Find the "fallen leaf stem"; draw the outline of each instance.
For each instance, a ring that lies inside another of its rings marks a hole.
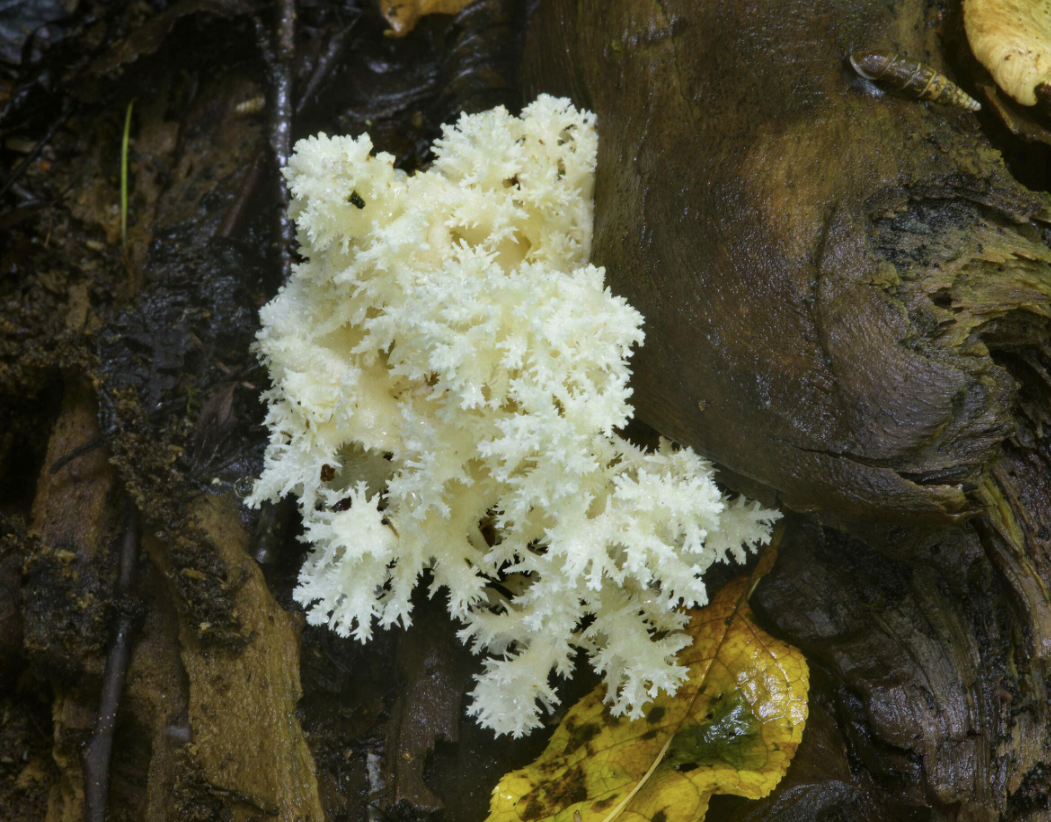
[[[602,822],[612,822],[624,809],[636,794],[647,782],[663,759],[675,735],[674,730],[669,736],[648,770],[624,799],[604,818]]]
[[[611,717],[602,687],[591,692],[567,713],[544,753],[530,766],[507,774],[494,792],[488,822],[520,822],[524,818],[545,822],[563,818],[570,804],[574,822],[585,822],[585,813],[602,822],[617,822],[630,807],[632,819],[661,819],[671,814],[661,812],[675,806],[674,818],[703,820],[711,796],[724,793],[757,800],[769,794],[783,777],[800,742],[806,721],[809,672],[800,650],[766,633],[754,622],[748,601],[759,580],[773,569],[784,528],[778,526],[751,571],[724,584],[705,607],[690,612],[686,631],[694,641],[679,654],[679,662],[688,669],[682,693],[658,695],[643,718]],[[725,779],[727,772],[737,772],[737,781]]]

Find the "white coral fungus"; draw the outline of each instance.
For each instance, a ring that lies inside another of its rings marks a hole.
[[[263,310],[258,349],[271,374],[265,468],[249,502],[298,495],[311,551],[294,596],[308,608],[308,620],[365,642],[378,625],[410,624],[410,595],[425,569],[447,594],[449,612],[462,623],[461,639],[490,654],[473,692],[471,711],[487,727],[518,736],[537,725],[541,707],[557,703],[550,674],[570,674],[575,649],[583,648],[606,679],[612,711],[636,716],[659,689],[673,691],[685,675],[675,656],[686,644],[684,608],[707,602],[701,574],[709,565],[765,540],[776,514],[740,499],[729,503],[713,482],[711,466],[688,449],[646,453],[613,432],[630,419],[627,357],[643,339],[640,314],[604,286],[604,271],[589,264],[597,139],[594,114],[578,111],[566,100],[541,96],[516,119],[502,108],[462,118],[436,142],[431,170],[409,177],[394,169],[390,154],[370,155],[370,139],[320,136],[300,141],[286,171],[303,257],[287,286]]]

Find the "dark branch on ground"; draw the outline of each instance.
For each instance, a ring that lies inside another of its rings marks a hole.
[[[292,0],[278,0],[276,26],[272,40],[262,23],[256,18],[256,38],[267,69],[270,87],[269,142],[275,165],[279,169],[286,167],[291,151],[291,137],[293,113],[292,101],[294,77],[296,2]],[[283,279],[287,279],[291,271],[292,247],[295,237],[294,225],[287,212],[289,199],[284,180],[278,175],[275,210],[275,228]]]
[[[216,236],[223,238],[232,236],[237,230],[246,214],[248,205],[262,176],[264,166],[265,148],[261,144],[253,156],[247,173],[235,198],[225,213],[222,221],[216,230]]]
[[[85,822],[104,822],[109,790],[111,757],[117,717],[131,650],[131,635],[137,616],[136,609],[129,600],[134,580],[140,537],[138,513],[133,504],[129,503],[121,552],[119,577],[115,598],[122,607],[115,637],[107,655],[103,684],[95,730],[82,752],[85,798]]]
[[[296,116],[302,115],[312,97],[319,91],[335,67],[340,64],[350,34],[353,30],[359,18],[355,17],[351,22],[333,34],[328,40],[325,47],[316,59],[315,65],[299,94],[294,110]]]

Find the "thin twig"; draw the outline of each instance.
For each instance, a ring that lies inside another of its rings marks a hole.
[[[298,96],[294,111],[295,116],[301,115],[306,108],[310,100],[314,96],[331,73],[334,66],[338,63],[346,44],[347,38],[357,23],[359,18],[355,17],[352,21],[330,36],[323,51],[318,56],[314,67]]]
[[[99,435],[76,447],[66,454],[55,461],[50,467],[49,472],[52,475],[56,474],[66,465],[79,457],[91,452],[104,445],[119,432],[115,429]]]
[[[302,115],[312,95],[316,93],[338,63],[346,44],[347,38],[357,22],[356,18],[345,27],[330,38],[326,47],[318,58],[315,66],[298,97],[293,110],[293,116]],[[247,212],[247,205],[251,200],[262,177],[263,163],[265,155],[264,149],[260,148],[255,152],[249,165],[249,170],[242,181],[240,189],[216,231],[218,237],[229,237],[235,233]],[[264,60],[269,56],[264,51]],[[282,265],[286,265],[283,258]]]
[[[215,233],[217,237],[229,237],[233,235],[247,211],[247,207],[262,176],[265,153],[265,147],[261,144],[255,152],[250,162],[248,171],[243,180],[239,191],[224,216]]]
[[[69,463],[78,458],[104,445],[123,431],[119,428],[113,428],[89,440],[76,447],[50,465],[49,474],[54,475]],[[166,402],[146,416],[148,421],[153,421],[181,409],[188,402],[188,396],[185,395]],[[134,426],[132,430],[136,430],[140,426]]]
[[[259,20],[255,21],[258,46],[267,66],[270,88],[269,143],[276,167],[280,170],[286,166],[291,152],[293,73],[295,54],[295,30],[296,0],[278,0],[276,28],[272,41]],[[277,210],[275,216],[277,241],[283,280],[287,279],[291,273],[292,247],[295,237],[294,225],[288,214],[288,191],[280,174],[277,179]]]
[[[102,446],[121,433],[125,429],[114,427],[76,447],[52,463],[48,471],[52,476],[72,461]],[[146,423],[154,422],[180,410],[186,405],[189,399],[189,395],[182,395],[162,403],[147,415],[146,422],[131,426],[131,431],[139,431]],[[234,370],[222,379],[200,385],[199,391],[206,392],[226,382],[240,382],[249,377],[261,367],[253,366],[244,371]]]
[[[110,766],[116,721],[131,651],[131,636],[136,617],[127,603],[132,590],[139,548],[140,535],[137,509],[129,502],[121,555],[119,576],[115,598],[125,603],[113,642],[107,655],[101,696],[95,729],[82,754],[85,797],[85,822],[105,822],[110,778]]]
[[[294,75],[296,0],[278,0],[279,14],[276,39],[279,75],[275,77],[273,106],[271,113],[271,130],[275,159],[278,169],[286,167],[291,151],[292,103]],[[279,178],[278,185],[279,212],[277,217],[280,260],[283,280],[287,280],[291,273],[292,249],[295,238],[295,226],[288,212],[289,199],[288,190],[283,178]]]

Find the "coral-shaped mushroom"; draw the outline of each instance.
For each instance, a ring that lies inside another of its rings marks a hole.
[[[391,155],[372,155],[368,138],[318,136],[299,143],[286,171],[303,259],[277,297],[262,310],[258,352],[269,368],[273,387],[267,394],[271,440],[251,504],[291,494],[299,498],[309,552],[294,596],[307,608],[307,620],[366,642],[375,627],[410,623],[412,592],[425,572],[445,596],[464,642],[488,653],[470,710],[486,726],[517,736],[538,725],[540,709],[558,702],[549,674],[570,672],[576,650],[584,650],[608,683],[612,711],[634,715],[661,690],[674,691],[686,673],[675,654],[689,643],[683,609],[707,602],[702,573],[714,562],[737,558],[768,537],[775,514],[741,498],[727,499],[713,481],[713,467],[689,449],[645,452],[615,433],[631,416],[628,355],[643,339],[641,315],[605,286],[604,271],[589,264],[597,138],[594,116],[543,95],[515,118],[504,109],[463,117],[436,142],[432,169],[410,177],[394,169]]]
[[[977,59],[991,74],[1000,88],[1016,101],[1024,105],[1031,106],[1037,103],[1036,88],[1051,81],[1051,0],[965,0],[963,8],[965,28],[970,46]]]

